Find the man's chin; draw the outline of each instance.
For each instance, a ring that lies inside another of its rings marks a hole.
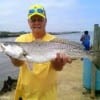
[[[41,32],[41,29],[33,29],[33,30],[35,33],[40,32]]]

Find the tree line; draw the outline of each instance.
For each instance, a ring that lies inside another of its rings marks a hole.
[[[11,32],[4,31],[0,32],[0,38],[5,37],[14,37],[18,36],[22,34],[25,34],[27,32]]]

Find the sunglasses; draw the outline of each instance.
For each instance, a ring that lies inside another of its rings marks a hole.
[[[31,18],[31,22],[43,22],[45,20],[42,18]]]
[[[32,14],[36,12],[41,14],[45,14],[45,11],[42,9],[31,9],[30,11],[29,9],[29,14],[28,15]]]

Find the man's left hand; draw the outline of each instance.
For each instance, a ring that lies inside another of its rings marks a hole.
[[[67,63],[71,63],[72,61],[72,59],[65,54],[63,53],[57,53],[56,58],[51,61],[52,66],[53,64],[54,69],[58,71],[62,70],[64,65]]]

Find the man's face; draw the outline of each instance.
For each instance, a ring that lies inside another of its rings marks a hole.
[[[45,29],[46,23],[46,19],[45,19],[42,17],[38,15],[34,15],[31,19],[28,20],[29,25],[32,31],[33,32],[37,33],[38,32],[43,32]]]

